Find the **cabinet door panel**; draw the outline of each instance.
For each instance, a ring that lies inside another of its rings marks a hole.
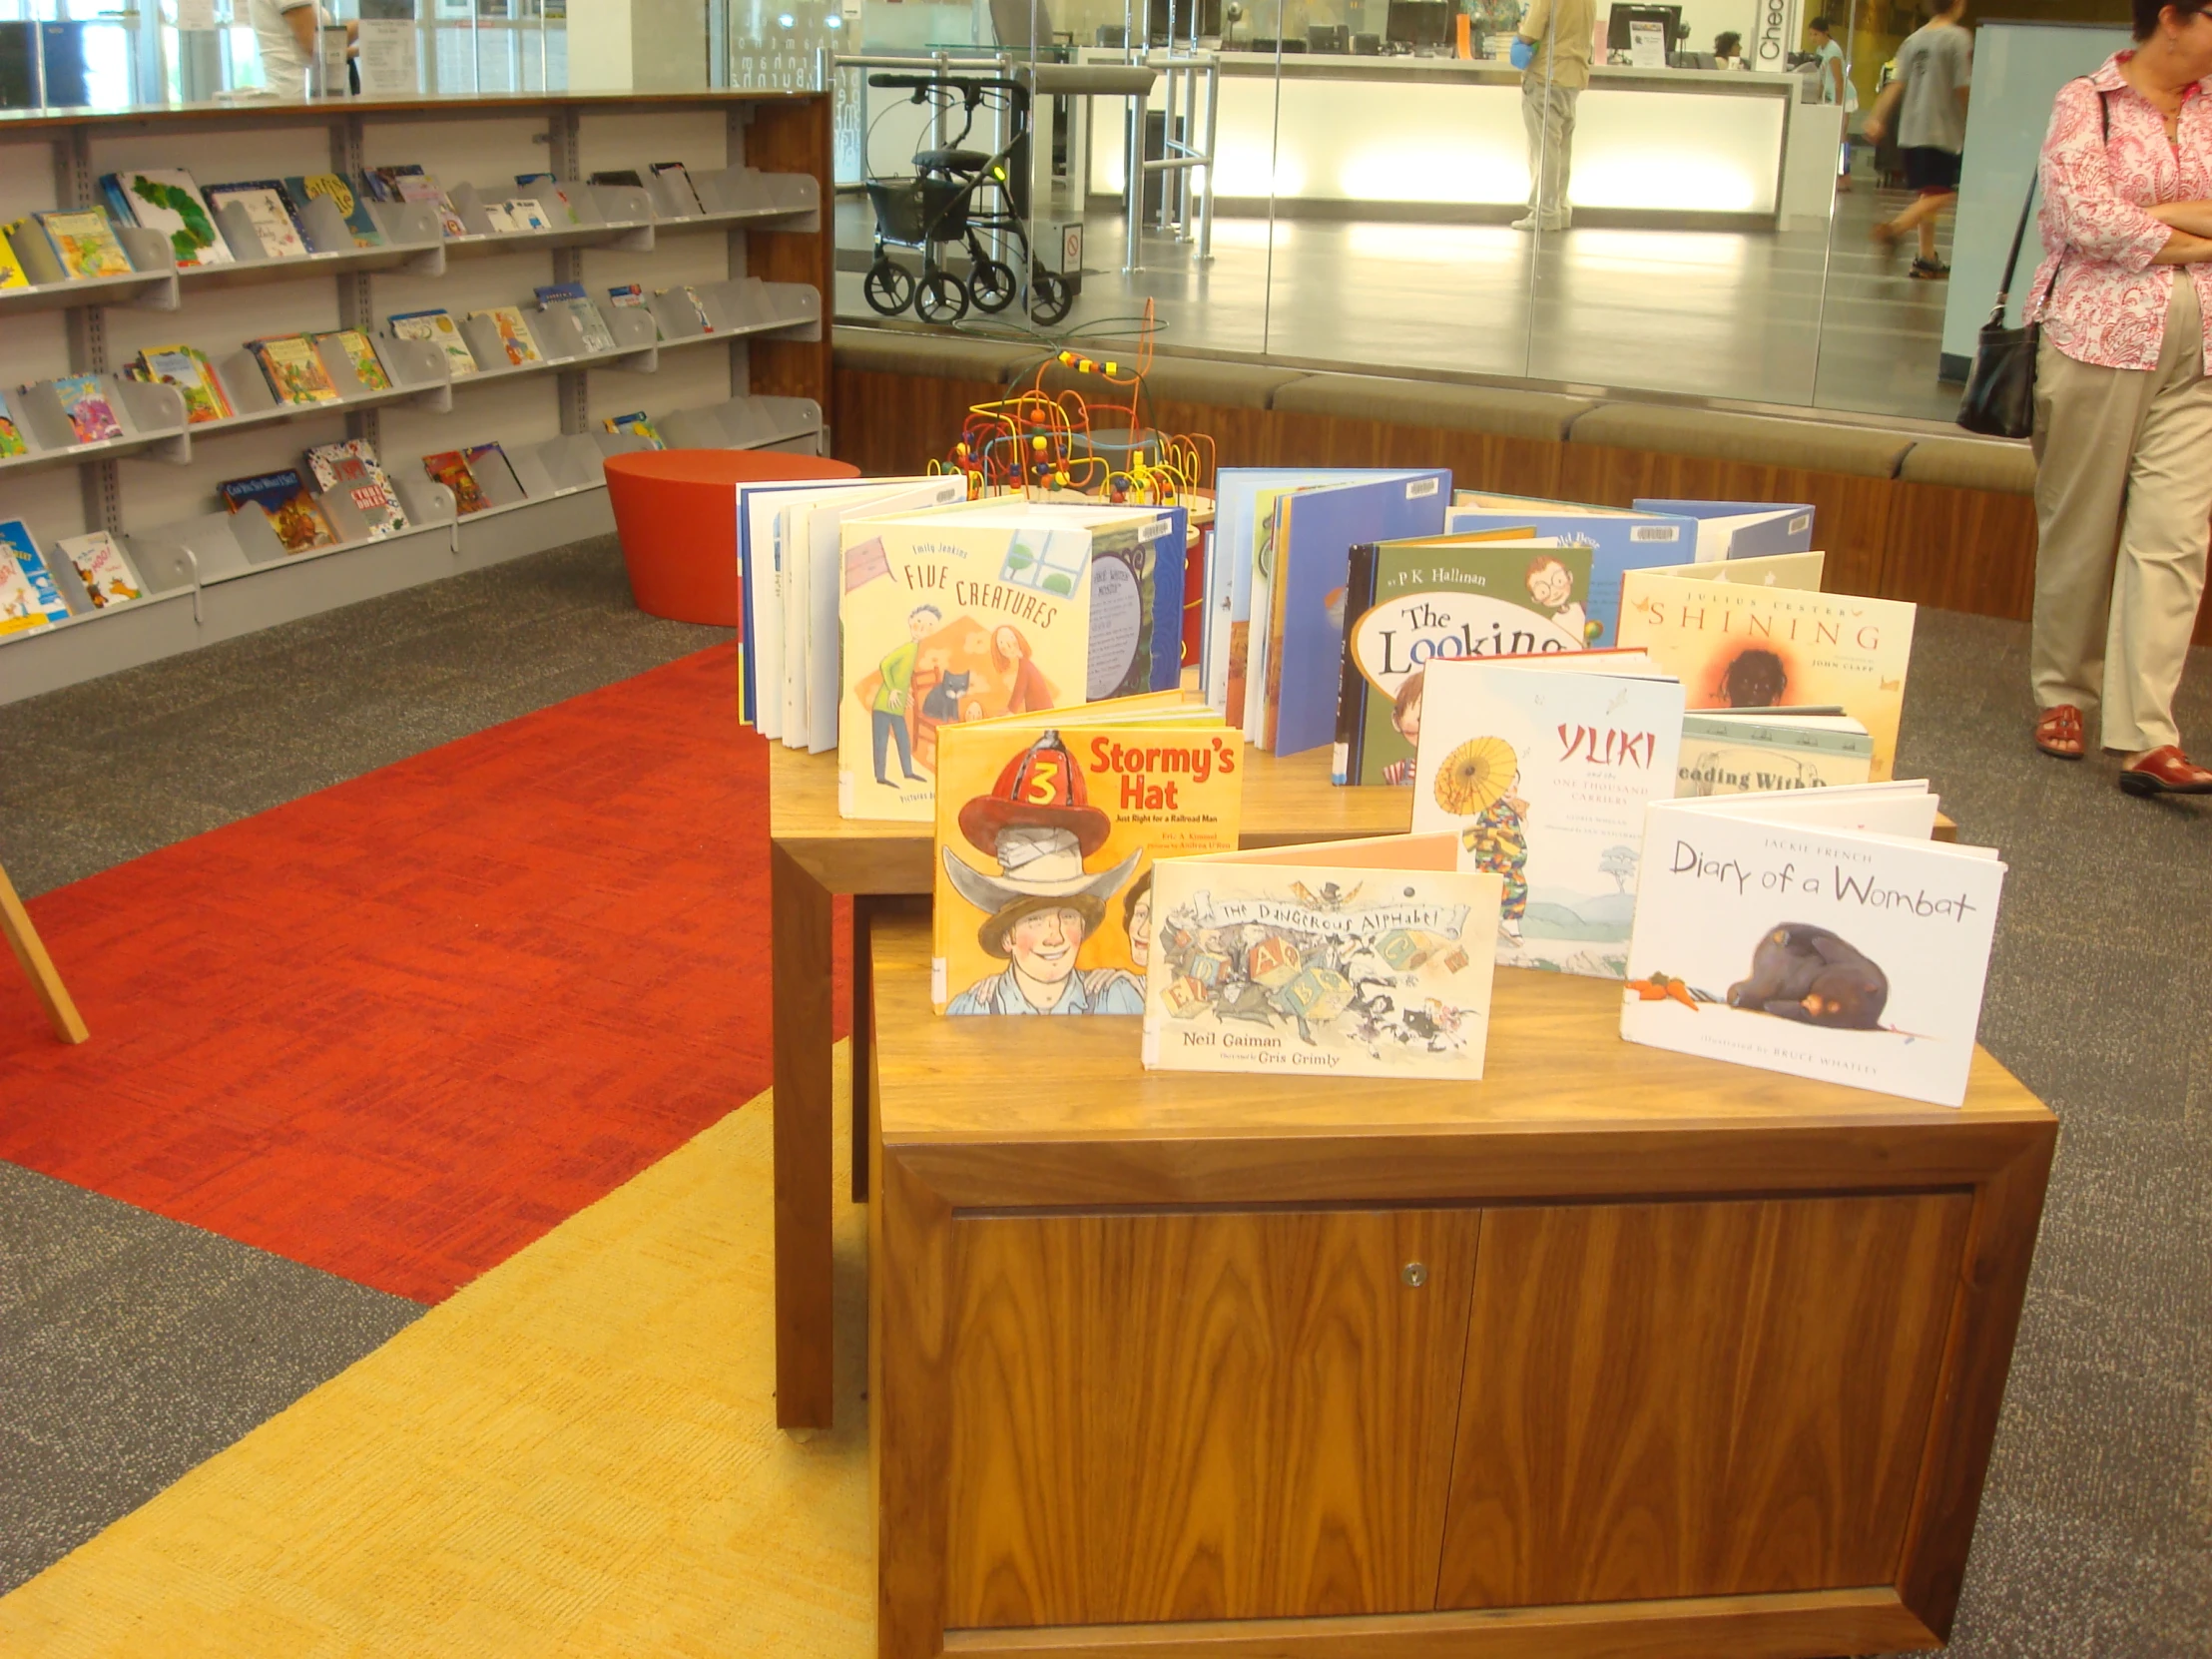
[[[1180,1214],[957,1221],[960,1295],[955,1310],[947,1625],[958,1628],[1415,1611],[1432,1607],[1478,1222],[1474,1212],[1398,1212]],[[1421,1285],[1406,1284],[1407,1263],[1426,1270]]]
[[[1467,1608],[1807,1590],[1894,1581],[1962,1258],[1970,1201],[1963,1193],[1760,1202],[1682,1203],[1491,1211],[1483,1219],[1438,1605]]]

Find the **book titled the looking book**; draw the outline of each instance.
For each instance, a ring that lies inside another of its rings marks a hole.
[[[1209,708],[1165,692],[1044,714],[941,726],[933,871],[932,1001],[939,1011],[960,1015],[1011,1013],[1141,1013],[1152,929],[1154,860],[1235,848],[1241,814],[1241,739]]]
[[[1412,830],[1457,831],[1462,867],[1494,871],[1504,882],[1496,949],[1500,964],[1622,978],[1638,888],[1644,806],[1674,794],[1683,714],[1682,687],[1633,653],[1617,652],[1513,659],[1444,659],[1431,664],[1416,756]]]
[[[1649,808],[1621,1031],[1631,1041],[1952,1107],[1964,1099],[2005,866],[1993,850],[1931,840],[1937,801],[1917,782],[1655,803]]]
[[[1459,870],[1452,834],[1412,834],[1165,859],[1154,866],[1143,1044],[1144,1064],[1159,1069],[1473,1080],[1482,1075],[1502,881],[1495,872]]]

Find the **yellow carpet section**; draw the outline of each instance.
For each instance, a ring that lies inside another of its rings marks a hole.
[[[0,1655],[106,1655],[299,1659],[329,1655],[771,1655],[856,1659],[872,1650],[873,1616],[863,1399],[864,1211],[843,1201],[845,1144],[838,1142],[839,1427],[802,1440],[773,1426],[771,1096],[764,1095],[451,1298],[397,1337],[0,1602]],[[847,1045],[838,1044],[836,1094],[845,1094]]]

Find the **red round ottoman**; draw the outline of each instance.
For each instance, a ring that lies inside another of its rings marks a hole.
[[[742,615],[737,576],[735,486],[773,480],[834,479],[858,476],[855,466],[832,459],[766,450],[679,449],[625,453],[609,457],[604,466],[610,501],[635,601],[647,613],[675,620],[739,627]]]

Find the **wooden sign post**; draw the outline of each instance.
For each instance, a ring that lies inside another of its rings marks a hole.
[[[21,900],[4,871],[0,867],[0,929],[29,978],[60,1040],[82,1044],[90,1034],[44,947]]]

